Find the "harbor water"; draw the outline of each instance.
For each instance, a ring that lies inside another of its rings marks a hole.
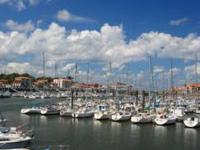
[[[58,145],[66,145],[69,150],[154,150],[198,150],[200,147],[200,128],[194,129],[185,128],[182,123],[176,123],[176,125],[166,126],[157,126],[152,124],[144,125],[135,125],[130,122],[122,122],[102,121],[98,121],[91,119],[81,119],[63,118],[59,116],[47,116],[49,117],[38,115],[26,115],[20,114],[20,109],[25,106],[31,103],[40,104],[45,103],[52,100],[26,100],[22,98],[11,98],[7,99],[0,99],[0,110],[5,118],[8,119],[8,125],[25,125],[29,127],[29,128],[33,128],[35,137],[32,145],[33,149],[39,149],[39,147],[48,147]]]

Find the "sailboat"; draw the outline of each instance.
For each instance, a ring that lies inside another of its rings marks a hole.
[[[60,112],[60,116],[65,117],[72,117],[72,115],[74,112],[74,110],[68,107],[65,107],[61,109]]]
[[[120,111],[116,113],[111,116],[111,120],[114,121],[126,121],[130,120],[132,114],[130,112]]]
[[[20,112],[23,114],[41,114],[41,112],[42,108],[40,107],[32,107],[28,108],[22,108]]]
[[[58,107],[55,105],[51,105],[49,106],[43,107],[40,112],[41,112],[42,115],[59,115],[60,111]]]
[[[77,118],[88,118],[93,117],[94,113],[95,112],[93,112],[86,107],[81,107],[83,108],[80,108],[76,111],[73,113],[72,112],[72,117]]]
[[[162,125],[160,126],[167,125],[171,125],[176,123],[176,117],[174,115],[168,114],[158,114],[155,119],[154,121],[156,124],[157,125]]]
[[[131,122],[137,124],[139,124],[152,123],[155,116],[148,113],[140,113],[138,114],[137,114],[131,117]]]
[[[183,121],[185,126],[189,128],[193,128],[200,127],[200,117],[198,116],[192,115],[194,116],[189,116],[184,119],[184,121]]]

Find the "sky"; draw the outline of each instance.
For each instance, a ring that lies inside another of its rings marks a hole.
[[[145,80],[149,80],[149,58],[151,57],[153,73],[159,84],[163,75],[168,83],[171,66],[171,59],[173,62],[172,69],[176,84],[184,84],[187,82],[194,82],[198,81],[200,70],[199,60],[195,58],[200,57],[200,9],[199,11],[200,1],[196,0],[103,0],[0,0],[0,73],[8,73],[15,72],[22,73],[27,72],[35,76],[43,76],[43,61],[42,52],[45,56],[45,75],[50,76],[63,76],[75,74],[76,63],[78,70],[79,78],[85,79],[89,71],[90,81],[108,80],[108,75],[112,80],[135,83],[139,86],[146,86]],[[114,80],[112,76],[115,76]]]

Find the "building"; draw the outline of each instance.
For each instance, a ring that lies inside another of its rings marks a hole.
[[[0,79],[0,87],[2,88],[3,87],[7,87],[8,85],[8,80],[4,79]]]
[[[36,87],[40,88],[49,87],[49,81],[45,79],[39,79],[35,81],[34,84]]]
[[[192,84],[188,84],[184,86],[177,87],[173,90],[179,94],[193,93],[197,93],[200,92],[200,83],[190,83]]]
[[[32,85],[32,79],[28,77],[27,77],[19,76],[21,77],[16,77],[12,85],[14,88],[19,89],[25,90],[30,89],[31,89]]]
[[[73,81],[71,78],[55,78],[57,79],[53,79],[52,86],[53,87],[60,88],[61,89],[70,88],[74,82]]]
[[[187,89],[188,92],[191,93],[195,93],[200,92],[200,83],[194,83],[186,85]]]
[[[73,83],[73,88],[80,89],[87,89],[85,88],[90,89],[97,89],[102,87],[103,86],[97,83],[75,83],[74,85]]]

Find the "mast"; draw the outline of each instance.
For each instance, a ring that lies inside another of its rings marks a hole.
[[[162,84],[162,92],[163,102],[165,99],[165,88],[166,90],[165,84],[164,71],[161,72]]]
[[[78,70],[78,66],[76,62],[75,67],[74,77],[75,83],[77,80]]]
[[[109,86],[108,90],[109,94],[110,94],[112,90],[111,87],[112,89],[111,84],[114,83],[110,80],[112,80],[112,64],[113,63],[109,62],[109,74],[110,72],[109,77],[108,81],[109,80],[108,82]],[[114,88],[113,91],[114,93]],[[117,85],[116,84],[116,86],[117,86]]]
[[[88,86],[89,80],[89,63],[87,63],[87,71],[86,84],[87,84],[86,89],[86,93],[85,98],[86,96],[86,102],[88,100],[88,96],[89,84]]]
[[[110,77],[110,81],[112,78],[112,63],[110,61],[109,65]],[[109,83],[111,84],[113,80]]]
[[[173,99],[174,97],[174,85],[173,81],[174,83],[173,74],[173,58],[171,58],[170,61],[170,69],[171,67],[170,72],[170,78],[171,88],[171,92]]]
[[[149,68],[150,80],[149,93],[149,102],[151,102],[151,98],[150,98],[152,94],[152,99],[154,95],[155,94],[150,91],[153,91],[154,93],[154,78],[153,73],[152,60],[151,56],[149,56]]]
[[[46,53],[42,52],[43,64],[43,77],[45,77],[45,54]]]
[[[58,76],[57,71],[58,67],[57,69],[57,64],[55,60],[54,67],[54,74],[55,78]]]
[[[195,81],[197,84],[198,80],[198,56],[199,55],[195,54]]]
[[[87,63],[87,73],[86,82],[88,86],[89,80],[89,75],[90,71],[89,66],[90,68],[89,63]]]

